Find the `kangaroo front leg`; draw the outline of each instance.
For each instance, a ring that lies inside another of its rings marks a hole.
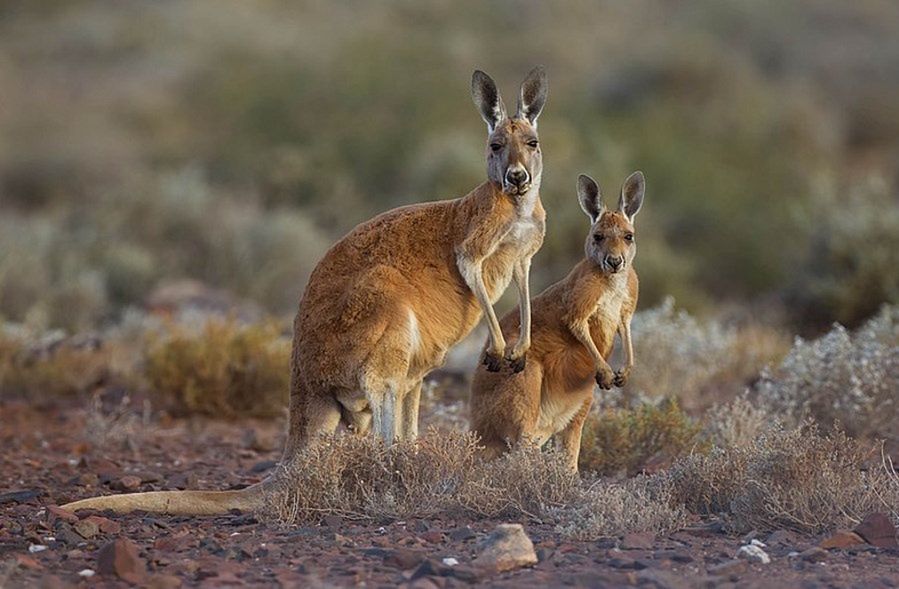
[[[505,341],[498,321],[483,281],[481,260],[474,260],[461,254],[457,259],[458,266],[466,284],[475,296],[482,310],[485,315],[490,336],[490,340],[484,361],[488,371],[495,372],[500,371],[501,363],[505,349]]]
[[[635,358],[632,341],[631,332],[630,320],[623,320],[619,328],[619,334],[625,354],[625,366],[615,373],[614,384],[617,387],[623,387],[627,382],[632,368],[635,362]]]
[[[607,390],[612,388],[615,374],[612,369],[599,352],[590,334],[589,327],[586,322],[581,322],[570,327],[572,332],[578,340],[588,351],[593,359],[597,371],[595,377],[596,382],[602,389]]]
[[[530,258],[525,258],[515,265],[513,275],[518,289],[520,314],[520,328],[519,339],[508,357],[514,373],[521,372],[526,366],[526,355],[531,343],[531,305],[529,291],[529,280]]]

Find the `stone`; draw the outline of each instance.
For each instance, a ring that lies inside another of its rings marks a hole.
[[[866,543],[863,538],[854,532],[846,530],[840,530],[835,533],[821,542],[818,546],[824,549],[843,549],[864,544]]]
[[[124,491],[134,491],[140,488],[141,482],[141,478],[133,475],[125,475],[118,479],[112,486],[115,490]]]
[[[98,550],[97,563],[97,569],[100,574],[105,575],[116,576],[130,583],[143,583],[146,576],[146,565],[139,555],[137,547],[133,542],[125,538],[120,538],[106,544]]]
[[[826,560],[828,553],[825,549],[818,547],[813,547],[798,553],[797,552],[796,557],[808,562],[822,562]]]
[[[68,523],[73,523],[77,522],[79,518],[73,513],[69,511],[65,510],[60,507],[56,506],[48,506],[47,509],[48,512],[57,518]]]
[[[400,548],[390,552],[384,559],[384,563],[389,566],[392,566],[401,570],[409,570],[414,568],[426,560],[426,555],[420,552],[404,548]]]
[[[525,532],[522,524],[501,524],[480,543],[479,554],[474,561],[475,566],[484,569],[488,569],[498,572],[502,572],[536,564],[538,559],[532,542]]]
[[[13,491],[2,493],[0,493],[0,504],[9,503],[25,503],[30,501],[45,494],[43,490],[39,489],[26,489],[24,490]]]
[[[896,528],[890,519],[886,514],[879,512],[868,514],[863,520],[853,531],[857,534],[869,544],[881,548],[899,548],[899,542],[897,542],[897,532]]]
[[[96,521],[92,521],[89,517],[88,519],[81,520],[73,524],[73,529],[83,538],[90,539],[98,535],[100,531],[99,525]]]
[[[752,562],[764,564],[769,564],[771,560],[768,554],[758,544],[752,543],[740,547],[737,552],[737,556],[738,558]],[[757,542],[754,539],[753,542]]]
[[[708,568],[707,571],[710,575],[722,576],[739,574],[745,572],[748,567],[746,560],[735,559],[728,560]]]
[[[624,535],[620,544],[621,549],[630,550],[640,549],[647,550],[652,548],[656,538],[654,534],[645,532],[641,533],[629,533]]]
[[[457,542],[462,541],[466,541],[475,538],[476,536],[475,532],[468,526],[464,526],[452,530],[449,534],[450,539]]]

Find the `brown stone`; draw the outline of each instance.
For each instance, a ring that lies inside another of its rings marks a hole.
[[[857,534],[869,544],[882,548],[899,548],[899,542],[897,542],[897,532],[896,528],[890,519],[886,514],[879,512],[868,514],[864,519],[853,531]]]
[[[839,530],[831,536],[822,541],[818,546],[824,549],[842,549],[864,544],[865,542],[859,535],[854,532],[846,530]]]
[[[73,524],[73,529],[83,538],[90,539],[99,534],[100,530],[99,525],[94,521],[89,518],[81,520]]]
[[[125,475],[115,482],[113,486],[114,489],[122,491],[134,491],[140,488],[141,482],[141,478],[133,475]]]
[[[106,544],[99,550],[97,560],[97,568],[99,573],[105,575],[114,575],[130,583],[142,583],[146,575],[146,566],[143,560],[139,557],[137,546],[128,539],[121,538]]]
[[[711,575],[722,576],[739,574],[745,572],[748,567],[746,560],[732,559],[710,567],[706,571]]]
[[[632,550],[637,549],[647,550],[652,548],[655,541],[655,535],[651,533],[629,533],[624,535],[620,545],[622,549]]]
[[[401,548],[393,551],[386,556],[384,560],[386,565],[395,567],[401,570],[409,570],[414,568],[424,561],[426,557],[424,553],[408,549]]]
[[[49,513],[63,521],[70,523],[74,523],[78,521],[78,517],[73,513],[69,511],[65,510],[60,507],[56,506],[47,506],[48,513]]]
[[[480,553],[474,561],[475,566],[484,569],[501,572],[536,564],[538,560],[533,544],[520,524],[499,524],[492,533],[485,538],[480,547]]]

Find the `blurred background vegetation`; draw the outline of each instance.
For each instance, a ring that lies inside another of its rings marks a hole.
[[[86,329],[116,321],[128,306],[144,304],[150,291],[188,277],[257,303],[273,314],[291,315],[310,271],[330,244],[357,223],[397,205],[462,195],[484,179],[484,127],[468,96],[471,71],[479,67],[494,75],[509,102],[526,71],[539,62],[548,68],[551,92],[540,125],[546,171],[541,192],[548,214],[547,241],[534,262],[534,290],[559,279],[581,255],[586,222],[575,201],[574,180],[580,171],[596,176],[610,200],[629,171],[642,168],[649,179],[647,204],[638,221],[641,307],[653,306],[669,295],[693,313],[739,306],[768,311],[805,332],[821,330],[834,320],[856,326],[886,301],[899,302],[899,7],[895,0],[722,0],[598,2],[477,1],[391,2],[258,1],[14,0],[0,4],[0,318],[40,328]]]

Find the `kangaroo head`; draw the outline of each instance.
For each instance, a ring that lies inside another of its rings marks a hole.
[[[504,193],[514,196],[522,195],[532,188],[538,188],[542,177],[542,156],[537,133],[537,120],[545,103],[547,92],[546,76],[542,66],[532,70],[521,85],[516,114],[510,117],[493,80],[481,70],[475,70],[472,79],[472,96],[488,128],[487,153],[487,167],[488,179],[501,187]]]
[[[605,273],[612,274],[620,272],[633,262],[636,252],[634,218],[642,205],[645,189],[645,181],[642,172],[637,171],[631,174],[623,184],[617,210],[608,210],[604,207],[599,186],[593,179],[585,175],[580,175],[578,179],[578,196],[581,207],[590,219],[592,224],[585,243],[585,255]]]

